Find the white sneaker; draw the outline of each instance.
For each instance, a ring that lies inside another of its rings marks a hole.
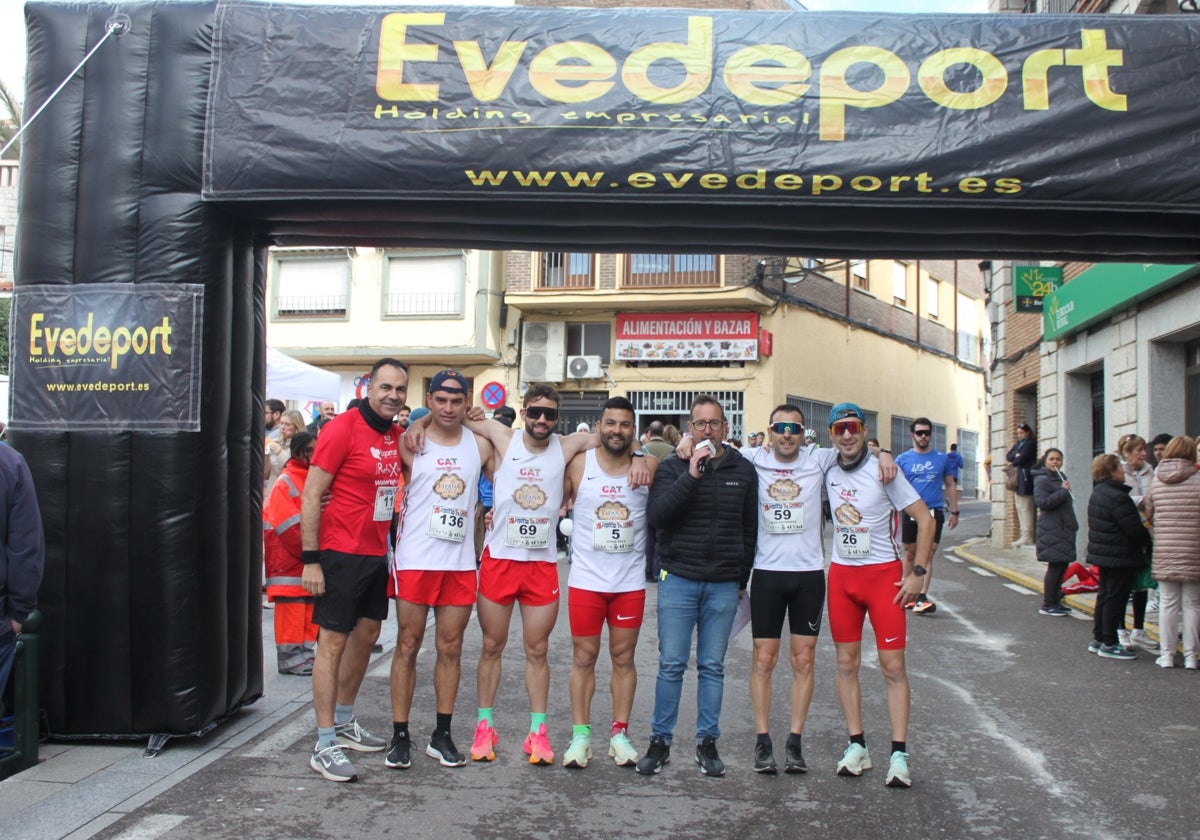
[[[1161,653],[1155,660],[1155,664],[1162,668],[1174,668],[1174,652]]]
[[[593,757],[593,752],[590,746],[589,737],[585,735],[574,735],[563,757],[563,767],[580,769],[585,768]]]
[[[837,764],[836,774],[840,776],[860,776],[863,771],[873,768],[868,749],[858,744],[851,742],[847,746],[843,757]]]
[[[1130,646],[1137,646],[1146,650],[1154,650],[1158,647],[1157,643],[1153,642],[1144,630],[1136,629],[1130,632],[1129,641]]]
[[[1127,648],[1131,647],[1131,636],[1130,631],[1121,629],[1117,630],[1118,638],[1118,642],[1122,647]]]
[[[908,753],[897,751],[891,753],[889,767],[884,784],[889,787],[910,788],[912,784],[907,763]]]
[[[613,758],[617,766],[635,766],[638,760],[638,754],[626,734],[619,733],[611,738],[608,753],[609,757]]]
[[[1190,670],[1200,670],[1200,661],[1196,654],[1185,654],[1184,658],[1185,662],[1184,667]]]

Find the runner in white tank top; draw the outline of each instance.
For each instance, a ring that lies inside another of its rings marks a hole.
[[[399,631],[390,676],[393,733],[385,758],[385,766],[403,770],[411,765],[410,715],[416,680],[416,659],[422,647],[431,607],[434,617],[436,660],[433,670],[437,720],[424,752],[445,767],[460,767],[466,764],[466,756],[456,748],[450,730],[460,679],[462,641],[477,596],[472,528],[479,476],[492,470],[493,452],[491,444],[463,427],[469,390],[466,378],[456,371],[444,369],[431,379],[426,401],[431,417],[427,435],[413,435],[400,446],[406,482],[405,503],[395,556],[396,608]]]
[[[573,513],[574,529],[572,537],[571,567],[568,580],[569,587],[609,593],[645,589],[644,560],[646,537],[645,511],[648,494],[648,487],[629,488],[626,475],[609,475],[598,465],[596,450],[586,452],[582,479],[576,491]]]
[[[495,448],[493,523],[480,564],[477,614],[483,638],[477,673],[479,718],[470,754],[473,760],[492,761],[498,739],[491,713],[501,675],[502,652],[507,643],[514,605],[520,605],[525,653],[525,684],[530,703],[530,730],[522,745],[530,763],[547,764],[554,760],[545,723],[550,681],[546,650],[558,614],[559,586],[555,530],[563,495],[563,477],[566,464],[581,451],[599,445],[600,435],[578,433],[561,438],[555,434],[561,398],[553,386],[532,383],[525,392],[521,416],[524,428],[518,431],[493,420],[484,420],[481,410],[468,416],[467,425],[473,432],[486,438]],[[630,475],[634,484],[650,482],[645,467]]]
[[[562,445],[557,435],[550,435],[545,452],[530,452],[525,445],[525,435],[521,433],[513,436],[503,460],[498,464],[493,481],[494,489],[493,525],[486,543],[491,558],[524,561],[558,562],[555,532],[563,495],[563,476],[566,464]]]
[[[474,434],[463,428],[460,442],[451,446],[443,446],[427,438],[422,452],[414,457],[410,477],[405,484],[403,512],[394,563],[395,570],[473,571],[475,567],[474,544],[470,539],[481,467],[479,447]]]
[[[619,767],[635,764],[638,756],[627,735],[637,677],[634,655],[646,604],[644,558],[646,549],[648,486],[633,487],[629,475],[635,463],[645,462],[651,474],[658,463],[654,459],[635,457],[632,449],[637,430],[634,409],[627,399],[615,396],[604,404],[598,426],[602,447],[575,456],[566,470],[566,492],[574,501],[574,525],[568,603],[573,650],[570,690],[573,724],[571,743],[563,757],[564,767],[583,768],[592,759],[590,714],[595,685],[595,663],[599,653],[603,628],[608,625],[611,668],[612,719],[608,754]]]

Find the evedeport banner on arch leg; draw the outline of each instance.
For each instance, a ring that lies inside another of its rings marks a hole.
[[[1200,126],[1200,20],[1194,16],[901,15],[628,9],[608,10],[486,7],[348,8],[229,3],[218,5],[205,151],[204,192],[209,199],[265,199],[295,197],[564,199],[597,202],[688,201],[853,206],[1155,209],[1200,213],[1200,165],[1194,147]]]
[[[10,427],[20,430],[65,431],[198,431],[200,427],[200,387],[203,286],[192,284],[91,284],[79,286],[49,285],[17,286],[13,293],[10,364],[22,387],[12,390]]]

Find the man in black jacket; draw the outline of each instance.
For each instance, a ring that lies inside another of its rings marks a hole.
[[[8,445],[0,445],[0,534],[4,535],[0,543],[0,699],[4,693],[14,660],[17,639],[26,620],[36,606],[38,590],[43,576],[45,561],[43,529],[36,493],[29,468],[24,458]]]
[[[696,446],[687,461],[671,456],[661,463],[651,486],[647,514],[650,525],[658,530],[658,558],[662,569],[658,589],[657,619],[660,651],[650,746],[637,765],[638,773],[656,775],[668,761],[673,731],[677,719],[683,680],[695,631],[698,679],[697,706],[696,759],[703,775],[722,776],[725,768],[717,753],[724,673],[723,664],[734,615],[751,574],[757,534],[757,479],[754,467],[735,449],[723,445],[728,429],[721,404],[711,396],[700,395],[692,405],[690,425]]]

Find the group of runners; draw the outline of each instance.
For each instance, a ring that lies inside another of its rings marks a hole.
[[[547,646],[559,612],[560,586],[556,533],[563,508],[574,510],[567,604],[574,651],[569,686],[573,727],[561,764],[580,769],[592,761],[591,708],[603,627],[608,626],[612,705],[607,754],[616,764],[653,776],[666,764],[694,630],[700,680],[696,761],[708,776],[725,773],[716,751],[725,650],[738,601],[749,598],[754,651],[751,690],[756,728],[755,772],[777,773],[769,731],[771,680],[787,621],[793,676],[784,772],[805,772],[801,737],[813,689],[813,657],[825,602],[837,655],[837,691],[850,739],[836,772],[855,777],[872,766],[863,735],[858,675],[864,618],[870,616],[886,686],[892,740],[886,785],[909,787],[907,736],[909,692],[904,663],[906,604],[915,602],[930,569],[937,522],[887,453],[869,453],[865,414],[849,402],[835,407],[828,420],[832,449],[804,443],[805,419],[798,407],[781,405],[770,415],[769,446],[738,451],[724,445],[725,411],[713,398],[700,398],[692,409],[692,431],[656,482],[659,461],[639,448],[634,407],[621,396],[605,401],[594,432],[557,435],[560,395],[549,385],[531,385],[523,395],[522,428],[513,429],[469,407],[469,383],[458,371],[442,370],[430,380],[425,400],[430,413],[403,431],[392,420],[407,398],[407,369],[396,359],[381,359],[372,369],[366,400],[321,429],[300,506],[305,591],[316,598],[313,620],[321,629],[312,676],[318,738],[309,764],[328,781],[353,781],[359,772],[345,751],[383,752],[387,768],[411,767],[410,715],[429,610],[433,610],[436,718],[424,751],[446,768],[495,759],[501,741],[493,713],[514,607],[520,608],[530,722],[522,750],[531,764],[555,763],[546,722],[550,688]],[[637,680],[633,658],[645,610],[647,533],[656,528],[662,568],[658,604],[660,663],[650,746],[640,758],[627,732]],[[390,680],[393,729],[388,740],[369,733],[357,720],[353,706],[387,610],[389,576],[395,591],[399,631]],[[476,673],[478,714],[468,754],[457,749],[452,734],[464,636],[474,607],[483,642]],[[478,559],[472,537],[480,477],[494,483],[489,531]],[[828,499],[835,539],[827,585],[821,537],[823,495]],[[894,539],[896,510],[907,512],[915,528],[913,551],[904,556]],[[746,495],[743,509],[729,512],[709,513],[706,502]],[[710,533],[688,517],[697,513],[714,522]],[[717,546],[723,550],[711,565],[700,561]]]

